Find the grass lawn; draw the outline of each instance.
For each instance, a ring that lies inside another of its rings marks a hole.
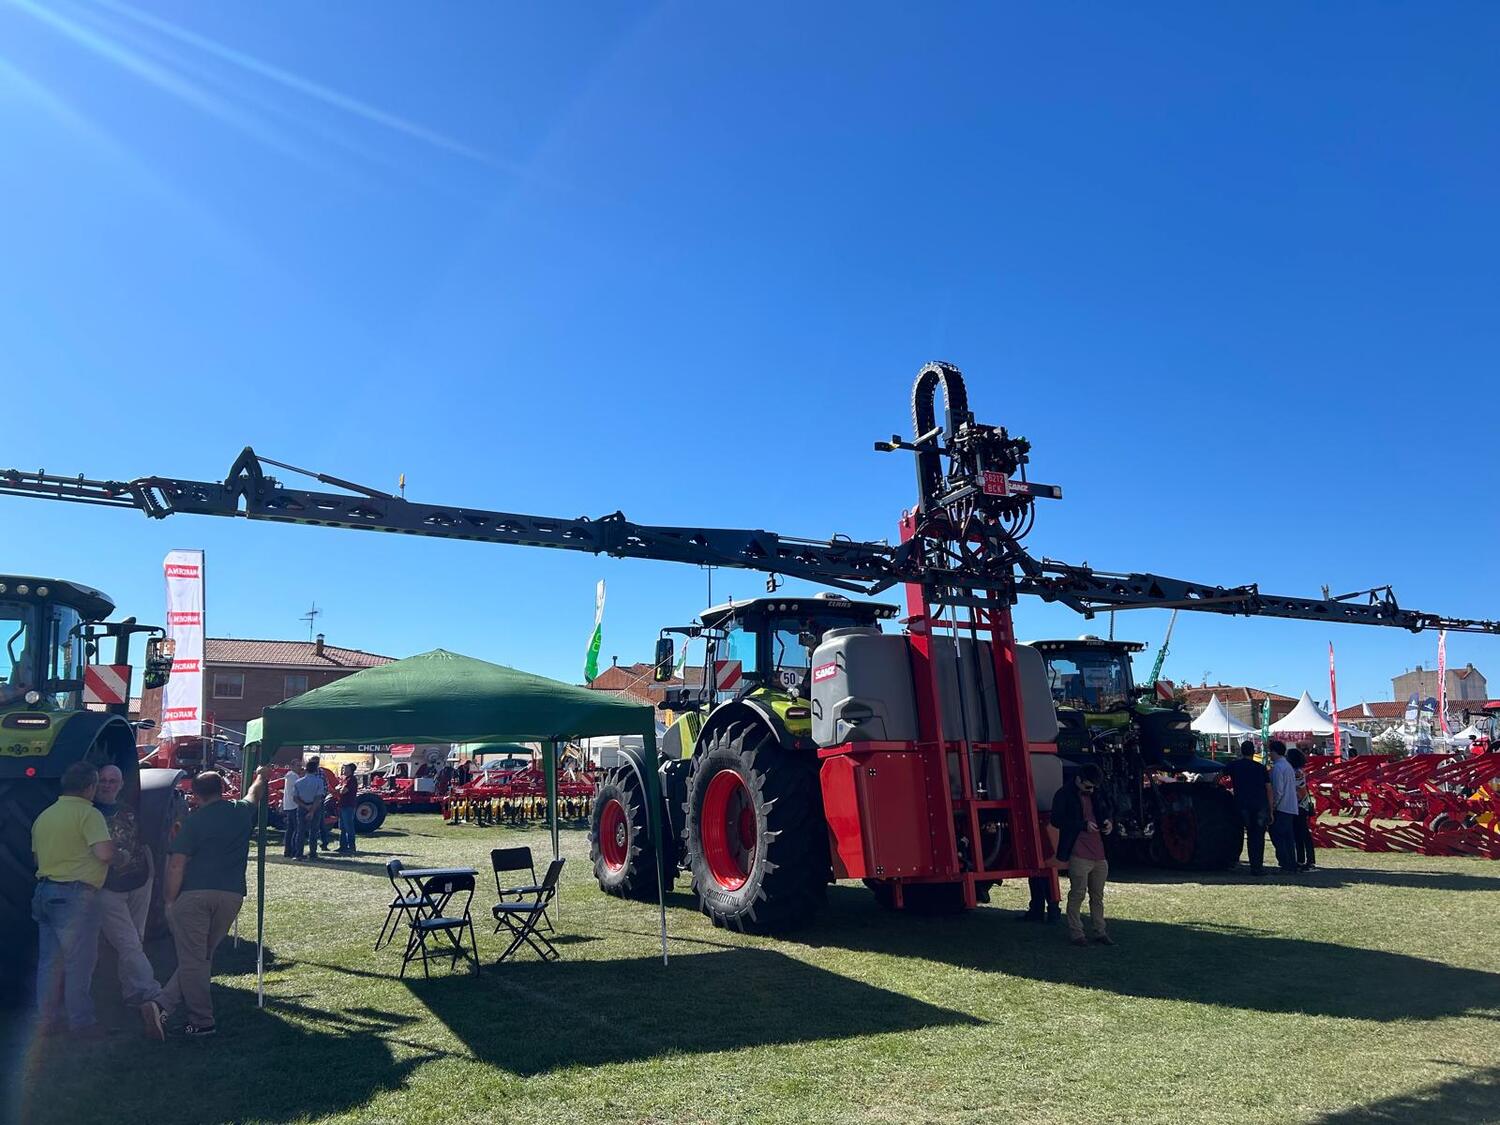
[[[914,919],[882,912],[862,887],[836,887],[818,924],[788,940],[752,939],[715,930],[681,891],[669,900],[672,964],[660,965],[654,907],[611,899],[593,887],[582,832],[564,832],[563,962],[545,965],[528,956],[482,973],[398,981],[399,950],[370,950],[389,892],[382,865],[393,855],[412,865],[486,865],[489,847],[523,841],[544,852],[544,833],[446,826],[435,816],[392,816],[358,859],[294,866],[274,854],[268,869],[268,1008],[255,1010],[252,947],[224,944],[215,986],[220,1036],[207,1042],[148,1043],[129,1030],[104,1045],[28,1044],[14,1032],[4,1071],[11,1114],[27,1122],[171,1123],[333,1121],[1171,1121],[1500,1121],[1500,974],[1494,972],[1500,863],[1324,851],[1325,869],[1297,882],[1210,877],[1185,881],[1139,872],[1109,886],[1115,948],[1072,949],[1060,929],[1014,922],[1025,887],[999,887],[993,905],[954,919]],[[480,956],[489,963],[501,949],[481,917]],[[485,918],[492,893],[475,898]]]

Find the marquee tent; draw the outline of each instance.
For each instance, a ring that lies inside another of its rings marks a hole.
[[[559,741],[602,735],[641,735],[648,828],[654,839],[662,833],[655,717],[649,706],[439,649],[392,663],[369,668],[266,709],[256,729],[246,729],[246,777],[259,761],[271,761],[279,747],[305,745],[494,742],[541,742],[554,856],[559,848],[556,790],[556,764]],[[263,939],[264,914],[265,818],[262,812],[258,843],[257,940]],[[664,896],[659,895],[660,929],[664,963],[667,956]],[[259,745],[252,747],[252,734],[259,735]]]
[[[1271,724],[1270,731],[1272,735],[1289,734],[1303,734],[1317,737],[1332,736],[1335,728],[1332,717],[1317,706],[1305,690],[1294,709],[1281,719]]]
[[[1258,730],[1241,722],[1230,715],[1216,694],[1213,694],[1204,712],[1191,722],[1191,729],[1196,733],[1208,735],[1220,735],[1236,737],[1253,737],[1259,734]]]

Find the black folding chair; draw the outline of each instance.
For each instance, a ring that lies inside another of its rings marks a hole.
[[[415,893],[403,888],[399,880],[403,864],[400,858],[392,858],[386,865],[387,875],[395,893],[375,944],[376,952],[385,943],[393,940],[402,921],[412,921],[426,913],[437,913],[432,900],[421,894]]]
[[[537,879],[532,852],[528,846],[493,849],[490,853],[498,900],[503,903],[510,899],[524,901],[525,896],[533,896],[541,889]],[[521,885],[505,886],[501,875],[522,871],[529,872],[530,882]],[[544,910],[542,919],[547,932],[553,932],[553,927],[549,916]],[[503,925],[497,921],[495,932],[499,932]]]
[[[529,901],[501,902],[491,909],[497,924],[497,933],[502,925],[507,928],[512,936],[511,942],[497,962],[502,962],[512,955],[524,941],[545,961],[557,961],[560,955],[549,939],[538,928],[556,894],[558,882],[565,860],[559,857],[550,862],[542,881],[534,890]]]
[[[421,885],[421,895],[429,901],[439,901],[445,904],[442,912],[414,918],[410,923],[410,932],[399,976],[403,978],[407,965],[420,954],[425,978],[430,976],[428,965],[429,956],[450,957],[450,971],[454,969],[461,958],[472,964],[474,973],[478,975],[480,968],[470,909],[475,887],[474,875],[449,874],[427,878]],[[446,937],[448,946],[439,945],[435,953],[429,950],[428,941],[438,935]],[[465,895],[462,914],[453,913],[450,908],[459,894]],[[465,930],[470,936],[470,947],[465,949],[462,940]]]

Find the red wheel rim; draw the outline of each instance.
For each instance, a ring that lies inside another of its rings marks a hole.
[[[601,811],[599,823],[599,844],[602,857],[607,868],[614,872],[622,871],[626,864],[628,845],[628,819],[623,804],[616,798],[611,798],[604,805]]]
[[[753,800],[744,779],[735,771],[727,769],[715,775],[709,782],[701,811],[701,840],[703,852],[711,877],[725,890],[737,890],[744,885],[753,867],[758,836]]]

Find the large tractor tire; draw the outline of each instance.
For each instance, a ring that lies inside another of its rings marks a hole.
[[[1217,786],[1205,784],[1172,783],[1159,788],[1160,805],[1157,832],[1151,844],[1150,857],[1155,864],[1174,869],[1204,871],[1227,870],[1237,862],[1243,846],[1243,827],[1230,794]]]
[[[733,723],[703,741],[689,780],[686,814],[687,858],[700,908],[718,925],[749,933],[782,933],[809,920],[823,902],[832,870],[815,756],[784,747],[772,731],[757,722]]]
[[[187,812],[187,801],[177,783],[186,775],[181,770],[145,768],[139,772],[140,800],[138,815],[140,837],[150,850],[155,871],[147,924],[147,938],[160,937],[168,932],[163,896],[164,892],[167,848]]]
[[[664,880],[663,890],[671,891],[677,868],[675,849],[668,849],[661,857],[662,880],[658,878],[657,852],[650,835],[645,794],[634,770],[626,766],[608,773],[597,787],[590,818],[590,855],[596,880],[604,892],[624,898],[655,902],[659,898],[658,884]]]
[[[37,815],[55,801],[58,790],[56,780],[19,779],[0,783],[0,952],[0,1007],[12,1007],[26,1002],[31,995],[36,953],[36,926],[31,917],[31,900],[36,885],[35,870],[31,849],[31,826]]]
[[[370,790],[357,794],[355,809],[355,832],[360,835],[370,835],[377,831],[385,821],[388,811],[388,807],[382,797]]]

